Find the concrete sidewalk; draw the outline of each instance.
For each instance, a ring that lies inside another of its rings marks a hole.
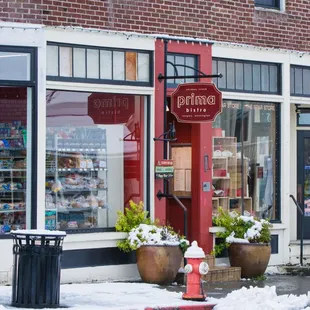
[[[243,287],[249,288],[251,286],[255,287],[276,286],[276,290],[278,295],[291,294],[298,295],[307,294],[310,289],[310,276],[303,276],[281,275],[267,275],[265,280],[261,281],[257,281],[243,280],[231,282],[225,282],[211,283],[205,282],[203,286],[205,294],[209,297],[219,298],[226,297],[227,294],[235,290],[237,290]],[[170,291],[179,292],[185,292],[186,287],[182,285],[183,286],[171,285],[173,286],[163,287]]]

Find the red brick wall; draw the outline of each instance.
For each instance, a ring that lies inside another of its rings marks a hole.
[[[310,51],[310,34],[308,30],[310,11],[309,0],[286,0],[286,13],[276,13],[269,11],[254,10],[254,0],[111,0],[5,0],[0,0],[0,18],[4,21],[18,22],[41,23],[48,25],[54,25],[77,26],[152,33],[166,33],[172,35],[188,36],[214,40],[227,41],[290,49]]]

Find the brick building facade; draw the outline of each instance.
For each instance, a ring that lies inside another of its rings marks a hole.
[[[163,1],[141,0],[89,1],[85,0],[79,1],[29,0],[3,1],[0,4],[1,9],[0,18],[3,21],[42,24],[50,26],[68,26],[105,29],[121,31],[130,31],[142,33],[161,34],[167,34],[175,36],[183,36],[220,41],[236,42],[245,44],[294,50],[309,51],[308,18],[310,11],[307,0],[296,0],[286,1],[284,11],[262,9],[255,7],[254,0],[240,0],[236,1],[224,0],[205,1],[195,0],[175,0]]]

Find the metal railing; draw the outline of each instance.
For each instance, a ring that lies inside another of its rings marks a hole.
[[[298,203],[294,196],[295,195],[290,195],[290,197],[293,201],[296,206],[298,211],[300,214],[300,231],[301,229],[300,236],[300,265],[303,266],[303,243],[304,225],[304,210]]]

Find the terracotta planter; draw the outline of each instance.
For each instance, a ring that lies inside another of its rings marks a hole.
[[[141,277],[144,282],[162,285],[166,285],[171,284],[174,280],[180,267],[182,256],[183,258],[182,252],[179,246],[162,246],[152,245],[150,246],[142,246],[136,250],[136,254],[138,270]]]
[[[270,244],[246,243],[233,243],[229,246],[228,251],[230,263],[232,267],[241,267],[241,277],[246,278],[256,277],[264,274],[265,271],[268,265],[271,253],[271,248]]]

